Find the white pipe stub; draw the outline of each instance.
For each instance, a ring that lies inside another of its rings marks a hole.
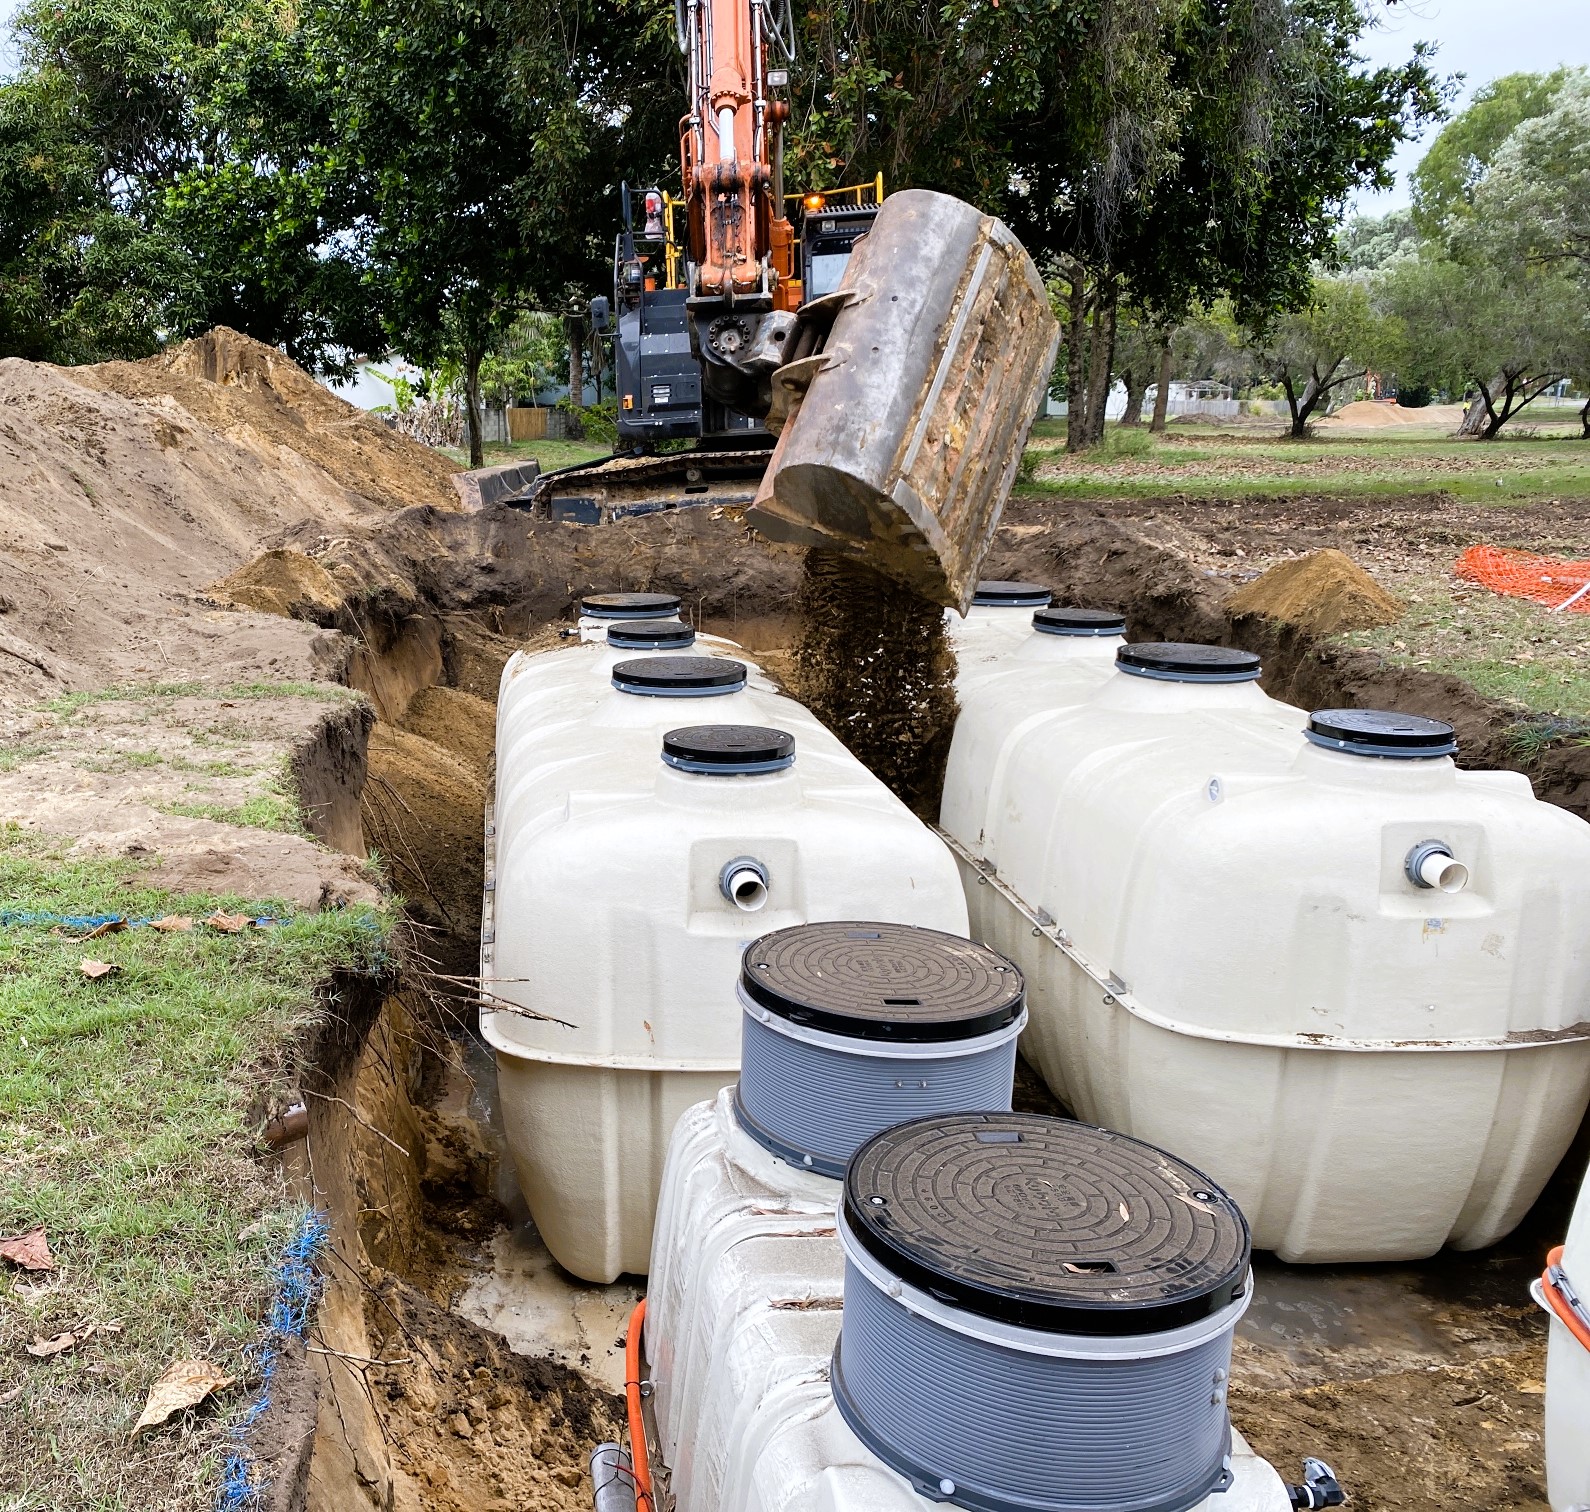
[[[1405,872],[1411,882],[1417,887],[1454,894],[1463,890],[1468,883],[1470,876],[1469,868],[1455,859],[1449,847],[1443,842],[1432,840],[1418,842],[1410,851],[1405,861]]]
[[[768,900],[769,879],[767,869],[760,861],[748,856],[742,856],[727,862],[720,872],[719,887],[724,897],[742,911],[753,912],[760,910]]]

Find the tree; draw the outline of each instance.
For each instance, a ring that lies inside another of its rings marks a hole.
[[[1560,272],[1483,262],[1467,263],[1435,254],[1397,265],[1386,279],[1387,302],[1401,320],[1408,341],[1403,376],[1435,386],[1478,393],[1468,413],[1476,422],[1468,432],[1491,441],[1514,416],[1558,381],[1590,366],[1590,314],[1577,290]]]
[[[1570,73],[1563,67],[1549,74],[1516,73],[1500,77],[1477,90],[1470,105],[1447,123],[1411,174],[1413,221],[1422,235],[1433,240],[1446,240],[1471,212],[1476,190],[1497,151],[1521,124],[1547,114]]]
[[[22,68],[0,86],[0,354],[67,363],[146,355],[155,350],[170,321],[173,304],[192,286],[193,266],[182,245],[142,215],[144,175],[171,161],[181,130],[159,53],[181,54],[187,44],[181,13],[138,4],[57,6],[34,3],[13,20]]]
[[[1172,129],[1165,152],[1123,185],[1081,173],[1049,144],[1065,134],[1065,113],[1073,107],[1063,90],[1019,125],[1014,137],[1015,179],[1028,191],[1006,197],[1004,212],[1030,248],[1051,253],[1072,289],[1066,320],[1073,379],[1110,368],[1114,307],[1124,288],[1156,320],[1175,325],[1198,303],[1228,295],[1241,322],[1254,327],[1309,298],[1316,263],[1331,261],[1340,208],[1355,187],[1389,185],[1388,160],[1398,144],[1441,111],[1443,95],[1420,46],[1401,67],[1365,70],[1353,50],[1366,22],[1354,0],[1189,0],[1160,42],[1168,65],[1161,95]],[[1068,446],[1087,445],[1101,433],[1104,384],[1084,386],[1084,412],[1072,398]],[[1099,362],[1082,353],[1087,342],[1106,346]]]
[[[1169,354],[1171,333],[1163,326],[1148,320],[1136,309],[1128,309],[1118,324],[1113,368],[1126,389],[1126,405],[1120,424],[1130,427],[1142,425],[1142,411],[1147,391],[1161,374],[1162,357]]]
[[[1377,310],[1365,281],[1358,278],[1318,278],[1309,303],[1301,310],[1282,316],[1258,335],[1253,345],[1263,374],[1283,388],[1291,416],[1290,436],[1300,439],[1307,436],[1311,416],[1332,392],[1347,384],[1361,382],[1373,368],[1396,366],[1401,336],[1400,321]]]
[[[1582,281],[1590,297],[1590,72],[1578,71],[1565,78],[1550,110],[1515,129],[1498,149],[1487,173],[1475,188],[1467,241],[1477,252],[1516,256],[1532,266],[1555,265]]]
[[[1353,216],[1347,220],[1337,234],[1335,263],[1343,272],[1364,274],[1376,272],[1403,258],[1418,255],[1421,239],[1409,209],[1391,211],[1383,217]]]

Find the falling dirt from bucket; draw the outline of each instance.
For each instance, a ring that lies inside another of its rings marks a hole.
[[[898,796],[923,817],[936,818],[944,768],[957,710],[954,688],[955,661],[945,632],[944,611],[898,583],[831,551],[813,550],[807,554],[800,596],[802,628],[794,663],[797,670],[794,693]]]

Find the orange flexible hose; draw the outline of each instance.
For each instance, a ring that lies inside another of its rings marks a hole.
[[[632,1469],[636,1485],[637,1512],[655,1512],[641,1394],[641,1362],[642,1332],[646,1311],[646,1301],[643,1297],[635,1307],[630,1317],[626,1345],[626,1379],[625,1383]]]
[[[1547,1269],[1542,1276],[1542,1288],[1555,1318],[1562,1322],[1581,1345],[1590,1351],[1590,1327],[1568,1304],[1567,1299],[1562,1296],[1551,1276],[1551,1269],[1560,1265],[1563,1253],[1563,1246],[1557,1246],[1547,1256]]]

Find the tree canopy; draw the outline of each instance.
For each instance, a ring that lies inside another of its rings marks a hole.
[[[384,344],[424,360],[445,351],[474,373],[491,341],[528,307],[557,310],[607,284],[620,178],[667,183],[674,170],[684,80],[665,0],[439,0],[420,8],[385,0],[36,0],[20,17],[24,69],[0,88],[0,197],[10,266],[48,269],[4,301],[0,334],[11,350],[81,358],[130,353],[224,320],[324,371]],[[1256,324],[1309,298],[1312,262],[1329,254],[1334,221],[1352,189],[1382,182],[1394,146],[1440,109],[1440,88],[1421,49],[1399,68],[1370,68],[1356,55],[1366,16],[1358,0],[955,0],[927,9],[903,0],[841,0],[797,10],[788,173],[794,187],[871,178],[953,192],[1005,216],[1040,259],[1081,290],[1081,343],[1104,342],[1083,364],[1107,384],[1121,299],[1157,329],[1220,295]]]
[[[1520,125],[1549,112],[1570,71],[1562,68],[1548,74],[1516,73],[1503,76],[1479,88],[1469,106],[1449,120],[1411,174],[1413,217],[1422,235],[1434,239],[1448,236],[1471,211],[1475,191],[1499,149]]]

